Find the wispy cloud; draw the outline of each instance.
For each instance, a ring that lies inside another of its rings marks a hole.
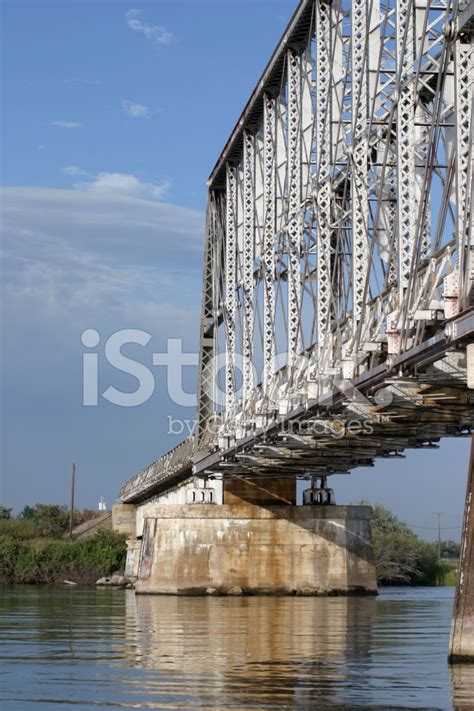
[[[34,313],[36,320],[61,315],[61,323],[70,324],[72,314],[81,320],[104,317],[105,321],[112,314],[130,324],[137,318],[155,326],[159,304],[174,296],[174,303],[167,302],[163,315],[170,331],[175,333],[181,320],[188,330],[192,322],[185,294],[190,272],[199,280],[203,221],[202,214],[194,210],[109,189],[101,189],[111,181],[102,176],[94,182],[91,190],[40,188],[5,188],[1,189],[5,226],[4,251],[4,292],[13,313],[20,309],[24,320]],[[177,273],[182,275],[182,288],[176,289]],[[176,310],[182,306],[183,311],[178,321]]]
[[[56,127],[66,129],[74,129],[82,127],[82,123],[77,121],[71,121],[58,120],[50,122],[50,125]]]
[[[127,24],[132,31],[141,32],[148,39],[155,44],[169,44],[174,39],[174,35],[170,32],[164,26],[147,24],[140,19],[141,15],[141,11],[136,9],[130,9],[126,14]]]
[[[121,104],[123,112],[130,117],[135,118],[150,118],[153,112],[145,105],[128,100],[122,100]]]
[[[94,174],[79,166],[75,165],[69,165],[61,168],[61,172],[66,175],[74,177],[83,177],[88,179],[72,184],[74,190],[111,196],[126,196],[153,201],[160,200],[165,196],[171,185],[170,181],[164,180],[158,183],[147,182],[140,179],[131,173],[113,172],[101,172]]]
[[[94,480],[100,481],[97,498],[105,492],[113,500],[120,477],[125,481],[128,472],[140,468],[134,453],[125,462],[122,453],[129,456],[130,409],[115,408],[115,415],[105,401],[97,408],[80,408],[82,393],[81,361],[84,350],[79,336],[85,328],[96,328],[101,336],[100,349],[116,329],[137,328],[154,335],[147,352],[130,345],[129,355],[151,365],[151,352],[165,350],[167,337],[184,338],[184,351],[194,351],[199,329],[199,302],[204,216],[201,212],[163,202],[102,191],[29,187],[0,189],[2,212],[2,277],[0,286],[4,317],[4,379],[6,387],[1,400],[12,414],[8,500],[21,508],[27,502],[22,491],[35,501],[48,496],[52,501],[62,482],[46,477],[51,495],[45,492],[43,476],[37,490],[32,479],[24,476],[22,472],[41,461],[41,472],[61,471],[70,451],[81,446],[85,488],[90,501],[95,501]],[[144,463],[156,456],[152,449],[170,447],[165,439],[156,441],[156,431],[167,429],[167,414],[175,412],[166,395],[166,382],[157,370],[157,397],[142,408],[133,409],[138,437],[132,448],[140,453],[145,429],[153,421],[150,431],[151,451],[143,453]],[[119,379],[122,374],[108,366],[100,351],[100,393],[111,384],[124,390],[137,388],[136,382]],[[128,442],[116,456],[120,467],[108,481],[102,477],[111,441]],[[26,440],[32,443],[36,461],[17,456]],[[63,448],[57,446],[58,437]]]
[[[170,182],[165,180],[158,184],[142,181],[132,174],[127,173],[109,172],[101,172],[94,176],[88,181],[83,181],[74,185],[74,189],[85,191],[113,195],[125,195],[137,198],[152,200],[161,200],[170,188]],[[74,173],[77,174],[87,175],[87,173]]]

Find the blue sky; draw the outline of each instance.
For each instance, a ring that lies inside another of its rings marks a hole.
[[[102,336],[99,352],[101,389],[123,382],[104,362],[102,344],[118,328],[144,329],[153,337],[142,353],[151,364],[151,353],[164,348],[168,337],[182,337],[189,351],[196,347],[198,334],[205,182],[244,105],[296,5],[296,0],[161,0],[133,4],[114,1],[29,2],[3,2],[2,142],[3,228],[3,362],[1,500],[17,509],[30,502],[67,500],[71,461],[78,462],[77,505],[94,507],[102,495],[111,505],[122,482],[177,442],[167,434],[167,416],[193,418],[193,409],[176,407],[167,399],[162,369],[156,369],[156,391],[149,402],[138,408],[118,408],[102,400],[97,408],[82,407],[82,330],[94,327]],[[385,503],[432,538],[436,511],[444,511],[445,534],[457,537],[462,510],[468,451],[467,441],[447,442],[437,451],[408,453],[407,459],[377,463],[375,468],[338,479],[334,486],[340,503],[367,499]],[[192,392],[195,373],[189,368],[187,385]],[[133,382],[125,378],[122,385],[133,389]]]

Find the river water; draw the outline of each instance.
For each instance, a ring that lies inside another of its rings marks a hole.
[[[474,665],[450,668],[446,660],[453,595],[453,588],[395,588],[383,590],[377,598],[211,598],[135,596],[132,590],[22,587],[2,588],[0,599],[0,709],[116,708],[203,709],[390,709],[474,709]]]

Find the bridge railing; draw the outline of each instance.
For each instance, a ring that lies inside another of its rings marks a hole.
[[[167,488],[171,485],[173,481],[177,482],[188,477],[192,471],[194,448],[194,439],[190,437],[130,479],[121,487],[118,500],[124,503],[136,502],[146,499],[151,493],[159,490],[161,484]]]

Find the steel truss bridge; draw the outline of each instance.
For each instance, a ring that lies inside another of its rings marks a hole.
[[[467,435],[474,429],[473,310],[474,249],[472,223],[474,3],[445,0],[301,0],[210,176],[204,262],[196,434],[126,483],[119,494],[123,502],[137,502],[190,477],[310,477],[350,471],[379,457],[398,456],[407,448],[432,446],[443,436]]]

